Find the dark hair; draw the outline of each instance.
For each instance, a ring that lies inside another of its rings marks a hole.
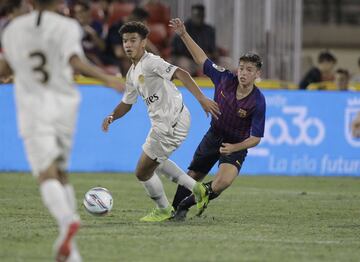
[[[254,63],[257,68],[257,69],[261,69],[261,68],[263,64],[261,57],[255,53],[249,52],[247,52],[239,58],[239,63],[242,62],[249,62]]]
[[[336,73],[340,74],[344,74],[348,79],[350,76],[350,74],[348,70],[341,68],[340,68],[336,70]]]
[[[126,22],[120,29],[119,32],[121,39],[124,33],[137,33],[142,37],[140,38],[144,39],[148,36],[149,32],[149,30],[143,23],[136,21]]]
[[[325,52],[321,52],[318,57],[318,61],[319,63],[326,62],[331,62],[336,63],[337,61],[334,55],[328,51],[323,51]]]
[[[205,12],[205,6],[201,4],[194,4],[196,5],[192,5],[191,8],[193,11],[194,9],[198,10],[203,13]]]
[[[145,9],[138,7],[136,7],[132,12],[129,17],[132,21],[142,21],[146,20],[149,16],[149,14]]]
[[[358,65],[360,68],[360,57],[358,60]]]
[[[8,15],[9,14],[13,12],[15,8],[20,8],[22,1],[23,0],[7,0],[5,3],[1,4],[0,5],[0,16]]]

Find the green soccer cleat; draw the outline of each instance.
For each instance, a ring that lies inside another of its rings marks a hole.
[[[207,206],[209,202],[209,197],[208,192],[205,185],[202,183],[196,182],[195,186],[193,188],[193,193],[195,197],[196,205],[197,205],[198,213],[197,215],[199,216],[203,213]]]
[[[147,215],[141,218],[140,221],[145,222],[159,222],[163,221],[168,220],[172,217],[174,212],[174,208],[170,205],[166,208],[155,208]]]

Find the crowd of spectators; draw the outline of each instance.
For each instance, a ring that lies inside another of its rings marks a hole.
[[[355,87],[352,85],[360,85],[360,75],[356,74],[355,73],[352,77],[349,71],[345,68],[340,67],[336,69],[337,61],[335,55],[328,51],[322,51],[318,56],[318,65],[311,68],[306,72],[299,84],[299,89],[308,90],[329,90],[350,91],[359,90]],[[358,61],[359,72],[360,74],[360,57]]]
[[[118,32],[121,26],[127,21],[140,21],[146,23],[150,30],[149,40],[147,46],[147,50],[187,70],[194,76],[202,75],[202,69],[197,67],[180,38],[174,34],[168,24],[171,17],[170,7],[164,2],[160,0],[140,0],[135,2],[128,0],[64,0],[59,6],[59,12],[77,19],[82,28],[83,34],[82,44],[86,55],[89,60],[109,73],[124,75],[130,66],[130,62],[125,56],[120,36]],[[359,72],[352,76],[346,68],[336,68],[337,60],[334,54],[325,50],[318,55],[318,64],[306,72],[298,85],[299,89],[318,90],[352,90],[354,83],[360,86],[360,58],[358,62]],[[190,19],[184,21],[188,32],[195,41],[209,56],[214,62],[222,64],[222,58],[227,56],[227,52],[217,46],[215,28],[205,23],[206,9],[202,4],[196,4],[191,7]],[[30,0],[5,0],[0,2],[0,37],[2,30],[12,18],[27,12],[32,9]],[[22,2],[21,8],[13,9],[16,2]]]
[[[134,1],[118,0],[64,0],[59,6],[59,12],[67,16],[71,16],[77,20],[81,26],[83,31],[83,37],[82,42],[84,50],[88,60],[110,73],[119,73],[123,75],[126,73],[130,65],[123,50],[121,40],[118,32],[120,28],[125,22],[132,21],[140,21],[146,23],[150,30],[149,40],[147,46],[147,50],[189,70],[193,75],[197,75],[202,71],[196,68],[181,40],[177,39],[168,24],[171,17],[170,9],[167,4],[159,0],[149,0],[137,1],[137,6]],[[194,5],[191,10],[191,17],[186,23],[189,32],[203,49],[216,61],[215,28],[204,23],[205,13],[205,7],[202,5]],[[31,5],[29,0],[5,0],[4,3],[0,3],[0,36],[1,31],[12,18],[14,16],[19,15],[11,10],[12,3],[15,1],[23,1],[24,7],[21,13],[31,10]]]

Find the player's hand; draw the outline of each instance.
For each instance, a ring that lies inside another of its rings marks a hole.
[[[222,144],[219,151],[220,151],[221,154],[227,155],[232,153],[236,151],[236,149],[234,145],[235,144],[226,143],[222,143]]]
[[[182,20],[179,18],[174,18],[176,19],[171,19],[169,22],[169,26],[173,28],[176,34],[177,34],[181,37],[182,36],[186,33],[186,29],[184,24]]]
[[[13,75],[9,75],[11,76],[1,77],[0,79],[0,83],[5,84],[10,83],[13,79]]]
[[[125,89],[124,85],[118,77],[112,76],[107,76],[105,81],[105,85],[114,89],[120,92],[123,92]]]
[[[199,100],[199,101],[202,107],[206,113],[207,116],[209,116],[209,112],[215,119],[218,119],[218,116],[222,114],[221,113],[218,104],[214,101],[206,97],[203,98]]]
[[[114,120],[114,117],[111,115],[108,116],[103,120],[102,127],[103,132],[108,132],[109,126]]]

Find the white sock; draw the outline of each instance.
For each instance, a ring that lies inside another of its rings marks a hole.
[[[72,218],[74,214],[67,200],[66,194],[64,188],[58,180],[54,179],[49,179],[40,184],[40,191],[42,199],[44,204],[48,209],[53,217],[57,220],[59,226],[62,227],[68,223]]]
[[[75,194],[73,186],[71,184],[67,184],[63,186],[66,194],[67,200],[70,206],[71,210],[75,213],[76,213],[77,207]]]
[[[148,180],[146,181],[140,181],[143,185],[145,189],[145,190],[152,200],[154,200],[159,208],[165,208],[169,206],[169,203],[164,190],[163,185],[159,177],[155,174]]]
[[[183,186],[192,191],[193,188],[196,182],[193,178],[188,175],[172,161],[168,159],[167,160],[160,164],[156,170],[156,172],[157,172],[164,175],[174,182],[178,184]]]

